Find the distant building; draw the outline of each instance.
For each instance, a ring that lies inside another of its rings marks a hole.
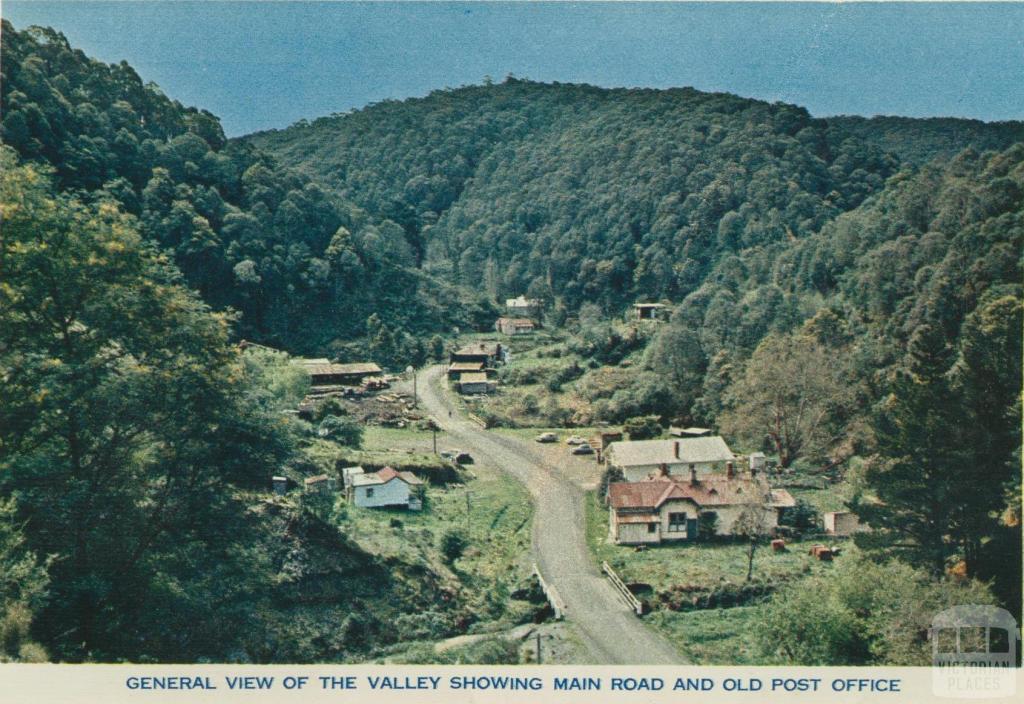
[[[849,536],[855,533],[869,531],[869,527],[861,523],[857,515],[849,511],[836,511],[823,513],[823,521],[825,532],[828,534],[838,536]]]
[[[500,317],[495,324],[495,330],[505,335],[512,336],[533,333],[536,328],[535,324],[530,319],[524,318]]]
[[[669,430],[669,434],[674,437],[686,438],[703,437],[712,435],[712,430],[707,428],[692,427],[682,428],[672,426]]]
[[[482,372],[461,373],[458,383],[459,387],[459,392],[463,394],[486,394],[495,390],[496,384],[488,379],[487,374]]]
[[[662,320],[665,312],[666,306],[660,303],[636,303],[633,305],[634,319],[638,321],[655,320]]]
[[[450,358],[450,363],[467,362],[481,363],[486,367],[492,367],[504,360],[505,351],[500,342],[494,341],[482,341],[469,344],[451,353]]]
[[[304,480],[304,489],[305,493],[332,493],[337,490],[337,483],[336,479],[325,474],[321,474],[315,476],[309,477]]]
[[[288,479],[283,476],[272,476],[272,486],[273,492],[277,495],[284,495],[287,493],[288,485]]]
[[[699,538],[699,523],[702,515],[714,515],[716,535],[733,535],[738,517],[747,509],[760,510],[764,529],[769,532],[777,526],[781,511],[795,505],[793,497],[783,489],[771,489],[763,479],[720,476],[698,480],[694,478],[684,480],[666,477],[638,482],[618,482],[609,484],[609,534],[614,543],[630,545],[692,540]]]
[[[386,467],[375,473],[360,472],[351,474],[350,483],[346,488],[346,498],[356,506],[368,508],[397,507],[405,507],[411,510],[421,510],[422,502],[418,489],[423,486],[423,481],[410,472],[400,472],[390,467]]]
[[[604,452],[611,443],[624,440],[622,431],[600,430],[590,437],[588,443],[595,452],[597,461],[600,463],[604,461]]]
[[[339,385],[355,386],[360,385],[368,378],[382,376],[382,370],[377,364],[370,362],[340,364],[331,362],[325,358],[297,358],[292,363],[300,364],[310,375],[312,387]]]
[[[464,373],[485,373],[485,367],[483,362],[455,362],[449,365],[447,372],[449,380],[456,380]]]
[[[635,482],[659,476],[689,477],[691,468],[700,477],[725,470],[727,465],[736,459],[721,436],[710,436],[681,439],[653,440],[612,442],[605,451],[606,464],[621,470],[626,481]]]
[[[528,299],[524,296],[520,295],[519,297],[506,299],[505,310],[511,316],[520,316],[530,318],[535,318],[539,315],[541,308],[541,301],[537,299]]]
[[[365,474],[364,468],[360,466],[349,467],[343,468],[341,472],[343,485],[346,490],[352,485],[353,476]]]

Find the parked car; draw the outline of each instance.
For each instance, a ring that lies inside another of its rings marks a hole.
[[[548,443],[557,442],[558,438],[557,434],[553,432],[545,432],[540,434],[535,437],[535,441],[541,443]]]
[[[578,435],[574,435],[567,438],[565,442],[569,445],[582,445],[587,443],[586,439]]]
[[[589,455],[594,454],[594,449],[588,444],[584,444],[575,446],[570,449],[570,453],[574,455]]]
[[[474,461],[472,457],[468,452],[457,449],[450,449],[446,450],[443,450],[439,453],[441,457],[457,464],[472,464]]]

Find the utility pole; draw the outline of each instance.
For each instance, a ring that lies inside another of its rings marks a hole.
[[[542,646],[541,635],[539,631],[536,634],[536,646],[537,664],[542,664]]]
[[[433,452],[436,456],[437,452],[437,434],[438,426],[436,422],[431,418],[431,427],[433,435]]]
[[[470,492],[467,488],[466,493],[466,524],[467,540],[471,531],[470,517],[471,509],[471,497]]]
[[[406,368],[406,372],[412,376],[413,384],[414,400],[413,404],[415,408],[418,404],[417,381],[416,369],[411,364]]]

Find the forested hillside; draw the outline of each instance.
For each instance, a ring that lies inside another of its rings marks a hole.
[[[366,319],[376,311],[390,328],[420,333],[456,324],[472,324],[459,301],[471,299],[452,293],[451,287],[425,276],[413,266],[414,258],[400,228],[386,218],[364,211],[296,172],[277,168],[273,159],[242,142],[227,143],[218,119],[206,111],[182,106],[142,80],[128,64],[105,65],[70,47],[63,35],[44,27],[18,31],[3,23],[2,140],[23,158],[52,165],[58,189],[77,192],[91,201],[110,201],[136,217],[142,234],[170,253],[188,281],[216,309],[232,308],[242,313],[236,329],[238,335],[298,351],[325,353],[330,343],[366,335]],[[411,340],[399,339],[399,346],[415,353]]]

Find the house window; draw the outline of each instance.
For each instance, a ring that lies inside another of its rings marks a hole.
[[[683,512],[671,512],[668,517],[669,519],[669,523],[668,530],[671,532],[685,532],[687,520],[687,513]]]
[[[655,533],[657,530],[657,524],[655,523],[651,523],[647,524],[647,532],[650,533]]]
[[[371,499],[374,495],[374,489],[372,488],[367,488],[366,491],[366,497]]]

